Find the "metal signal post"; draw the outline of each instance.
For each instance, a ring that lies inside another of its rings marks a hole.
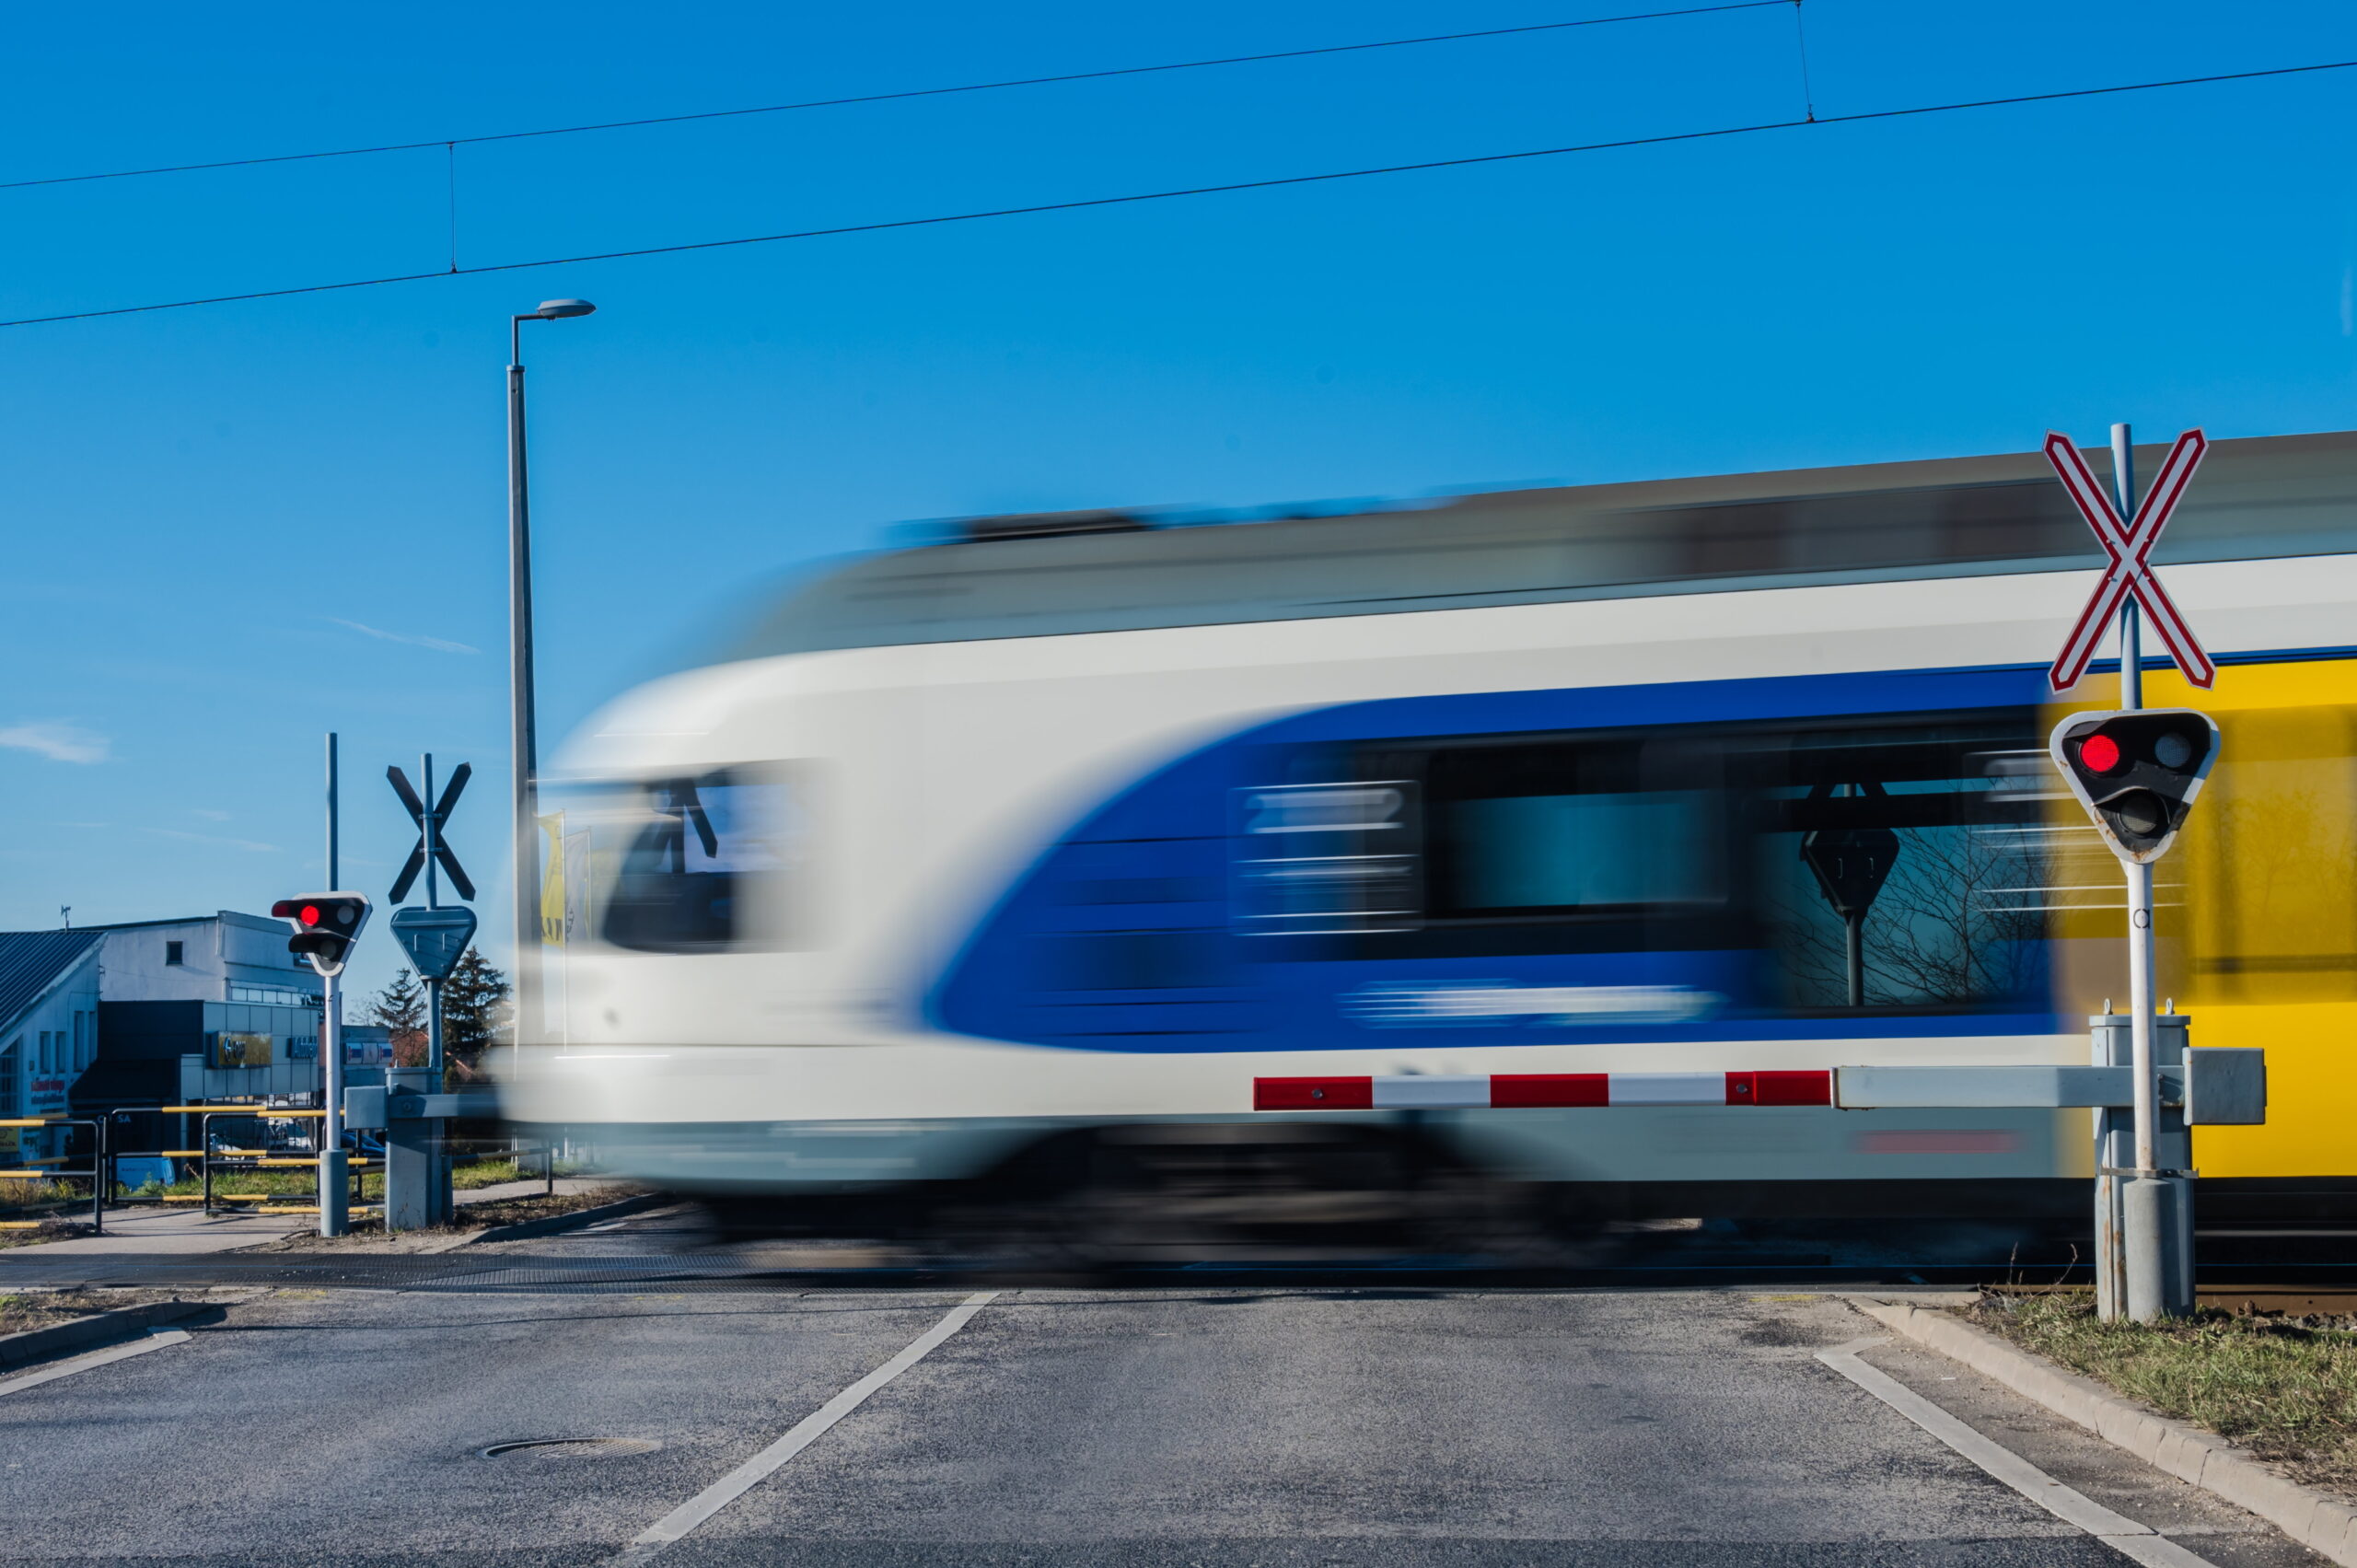
[[[403,1095],[440,1096],[446,1062],[444,985],[462,958],[477,927],[472,911],[439,906],[439,877],[446,875],[461,898],[472,899],[475,888],[447,842],[444,829],[471,773],[470,764],[460,762],[436,796],[433,757],[421,757],[422,796],[397,766],[388,767],[387,779],[418,829],[419,838],[395,880],[389,897],[396,902],[408,896],[421,872],[424,877],[426,906],[397,910],[391,920],[393,932],[427,990],[427,1060],[423,1068],[389,1068],[388,1101]],[[451,1209],[448,1157],[438,1118],[402,1118],[387,1129],[387,1229],[414,1228],[447,1221]]]
[[[347,1173],[343,1142],[343,1107],[344,1076],[340,966],[336,972],[322,974],[321,1070],[323,1116],[314,1152],[320,1161],[318,1169],[319,1233],[324,1237],[341,1237],[349,1227]],[[337,734],[329,731],[326,739],[326,879],[331,889],[340,886],[340,835]]]
[[[2153,920],[2153,871],[2150,863],[2125,864],[2132,1088],[2131,1124],[2135,1181],[2152,1180],[2157,1168],[2157,1105],[2153,1017],[2156,1005]],[[2142,1292],[2135,1288],[2140,1276],[2165,1271],[2157,1238],[2131,1242],[2130,1233],[2142,1230],[2126,1215],[2129,1193],[2116,1196],[2108,1218],[2124,1228],[2117,1249],[2121,1265],[2111,1292],[2113,1315],[2141,1295],[2158,1295],[2150,1280]],[[2119,617],[2119,707],[2130,712],[2142,709],[2141,625],[2138,603],[2132,595],[2122,599]],[[2116,509],[2122,518],[2135,515],[2131,426],[2117,422],[2110,428]]]
[[[511,777],[515,1039],[518,1047],[539,1025],[540,934],[536,781],[537,758],[532,586],[526,437],[525,371],[521,357],[521,325],[524,321],[568,319],[593,314],[596,307],[584,299],[544,300],[535,311],[511,316],[511,354],[506,375],[510,598]]]
[[[2101,1315],[2146,1320],[2189,1313],[2193,1306],[2189,1172],[2162,1167],[2163,1124],[2156,1048],[2153,862],[2166,850],[2216,756],[2216,727],[2191,710],[2163,710],[2142,719],[2142,622],[2146,612],[2189,682],[2206,689],[2215,680],[2216,668],[2149,568],[2151,553],[2207,448],[2199,429],[2179,436],[2140,508],[2135,496],[2130,426],[2111,427],[2113,493],[2107,497],[2068,437],[2049,433],[2045,453],[2109,559],[2106,572],[2050,670],[2049,682],[2059,694],[2083,678],[2112,610],[2117,610],[2120,659],[2119,708],[2107,715],[2076,714],[2059,725],[2049,746],[2057,764],[2124,867],[2128,922],[2131,1167],[2119,1167],[2116,1111],[2097,1110],[2097,1296]],[[2112,1030],[2098,1018],[2096,1051],[2108,1062]]]
[[[326,1099],[315,1151],[320,1185],[319,1223],[322,1236],[343,1235],[346,1220],[344,1179],[347,1167],[341,1142],[343,1130],[342,1051],[339,980],[353,947],[368,923],[371,907],[366,896],[347,890],[327,890],[274,901],[272,915],[295,923],[287,948],[322,978],[324,1005],[320,1047]]]

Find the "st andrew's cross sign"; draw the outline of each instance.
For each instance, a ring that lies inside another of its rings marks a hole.
[[[2044,452],[2108,557],[2107,569],[2049,670],[2049,684],[2059,693],[2082,679],[2100,642],[2127,598],[2132,597],[2150,620],[2172,658],[2191,683],[2206,690],[2215,681],[2216,668],[2149,566],[2151,552],[2206,452],[2207,439],[2198,427],[2179,436],[2131,522],[2123,523],[2119,509],[2068,436],[2049,432]]]

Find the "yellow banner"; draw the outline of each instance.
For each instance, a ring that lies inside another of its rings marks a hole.
[[[563,816],[562,812],[537,819],[546,840],[542,856],[543,875],[540,891],[540,917],[543,945],[565,946],[567,939],[565,856],[563,853]]]

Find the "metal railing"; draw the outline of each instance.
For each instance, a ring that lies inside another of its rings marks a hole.
[[[150,1150],[106,1150],[104,1157],[108,1200],[119,1203],[199,1203],[206,1214],[225,1212],[225,1205],[261,1204],[261,1213],[317,1213],[317,1205],[278,1202],[297,1195],[273,1192],[227,1193],[215,1191],[215,1173],[271,1168],[318,1167],[318,1153],[306,1156],[276,1155],[265,1148],[216,1147],[211,1123],[217,1118],[286,1121],[324,1119],[325,1110],[247,1105],[198,1105],[117,1108],[106,1120],[134,1114],[195,1115],[200,1118],[199,1147]],[[150,1199],[120,1195],[120,1161],[135,1158],[161,1158],[194,1161],[200,1169],[201,1190],[197,1194],[165,1193]],[[350,1206],[364,1210],[362,1182],[366,1172],[382,1169],[382,1161],[357,1159],[347,1162],[354,1182]]]
[[[16,1168],[0,1168],[0,1181],[66,1179],[90,1182],[90,1226],[101,1234],[106,1205],[197,1203],[207,1215],[225,1213],[316,1214],[317,1204],[284,1202],[298,1194],[263,1191],[224,1191],[216,1179],[242,1171],[319,1167],[319,1154],[286,1155],[261,1148],[218,1144],[212,1126],[216,1120],[319,1121],[326,1117],[323,1109],[217,1103],[119,1107],[95,1118],[50,1116],[0,1119],[0,1130],[83,1126],[91,1129],[94,1145],[88,1168],[61,1168],[64,1156],[28,1157]],[[113,1148],[113,1123],[133,1115],[194,1116],[201,1120],[195,1147],[141,1150]],[[122,1192],[121,1161],[156,1158],[195,1163],[200,1181],[199,1192],[132,1196]],[[473,1145],[478,1156],[513,1161],[518,1179],[529,1179],[527,1162],[536,1154],[543,1193],[553,1196],[559,1149],[553,1141],[530,1149],[516,1140],[438,1140],[444,1158],[462,1157],[461,1145]],[[347,1164],[352,1175],[351,1213],[377,1212],[383,1205],[365,1201],[365,1177],[386,1169],[384,1157],[366,1157],[358,1148]],[[49,1220],[0,1220],[0,1229],[33,1229]],[[574,1150],[576,1162],[589,1151]]]
[[[65,1117],[0,1118],[0,1128],[17,1129],[82,1126],[92,1128],[93,1144],[91,1167],[86,1170],[41,1168],[54,1164],[64,1156],[44,1156],[19,1167],[0,1168],[0,1180],[52,1180],[62,1178],[87,1178],[91,1184],[90,1222],[94,1233],[103,1234],[103,1209],[107,1195],[105,1175],[109,1168],[105,1156],[105,1126],[99,1119]],[[0,1220],[0,1228],[14,1229],[39,1228],[46,1220]]]

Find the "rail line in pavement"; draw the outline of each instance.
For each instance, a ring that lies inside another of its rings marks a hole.
[[[1219,1260],[1081,1269],[946,1260],[912,1264],[830,1268],[786,1267],[722,1255],[575,1256],[509,1252],[496,1257],[456,1259],[447,1254],[316,1257],[126,1255],[0,1261],[0,1288],[284,1286],[434,1292],[561,1294],[669,1291],[1031,1287],[1155,1288],[1255,1282],[1334,1286],[1368,1284],[1572,1289],[1684,1288],[1790,1283],[1823,1290],[2007,1284],[2042,1286],[2086,1283],[2085,1268],[2025,1270],[2005,1265],[1909,1263],[1878,1266],[1764,1260],[1538,1268],[1495,1264],[1482,1260],[1415,1257],[1311,1261]],[[2357,1263],[2205,1270],[2203,1295],[2221,1304],[2260,1296],[2297,1298],[2307,1311],[2344,1310],[2327,1302],[2357,1302]]]

